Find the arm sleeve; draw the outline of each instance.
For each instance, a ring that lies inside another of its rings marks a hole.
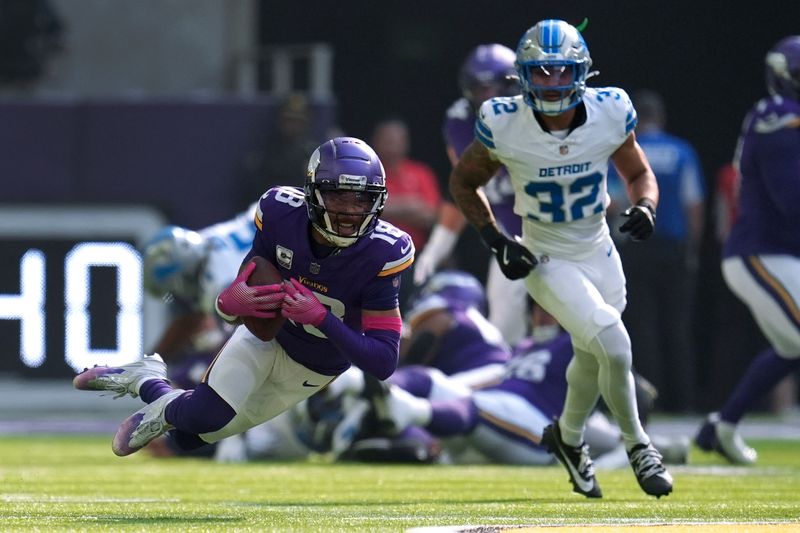
[[[381,380],[387,379],[397,369],[399,354],[400,330],[371,329],[362,334],[351,329],[329,312],[323,321],[318,327],[328,338],[341,354],[362,370]]]

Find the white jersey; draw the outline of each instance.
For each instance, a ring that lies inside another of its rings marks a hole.
[[[626,141],[636,124],[636,113],[627,94],[618,87],[587,88],[583,98],[586,110],[586,121],[562,139],[542,129],[529,106],[524,103],[522,96],[495,98],[482,103],[476,123],[476,136],[509,171],[515,194],[514,212],[522,217],[524,244],[535,253],[576,260],[590,255],[595,248],[603,244],[609,232],[605,219],[605,209],[610,201],[607,191],[608,158]]]
[[[227,221],[221,222],[200,230],[199,233],[211,243],[211,249],[207,262],[199,280],[200,289],[197,304],[201,312],[215,316],[214,304],[219,293],[233,281],[244,258],[252,246],[256,228],[254,223],[255,213],[258,206],[257,202],[251,205],[246,211]]]

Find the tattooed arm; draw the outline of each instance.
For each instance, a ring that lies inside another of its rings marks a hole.
[[[500,231],[485,195],[480,188],[498,171],[501,163],[493,159],[488,149],[476,139],[462,155],[450,178],[450,193],[465,216],[478,230],[483,240],[495,256],[501,270],[506,277],[513,280],[525,277],[536,265],[538,261],[524,245],[506,236]]]
[[[499,161],[493,159],[487,148],[476,139],[463,153],[450,176],[449,188],[452,196],[462,212],[470,223],[480,230],[489,224],[497,229],[495,219],[485,195],[480,187],[489,181],[502,165]]]

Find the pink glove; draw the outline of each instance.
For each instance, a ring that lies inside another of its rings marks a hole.
[[[299,324],[310,324],[314,326],[318,326],[322,323],[328,312],[327,308],[319,301],[312,291],[293,278],[284,282],[284,286],[285,296],[283,300],[282,311],[283,316]]]
[[[256,266],[255,262],[250,262],[228,287],[219,294],[216,304],[217,310],[229,317],[250,316],[262,318],[274,318],[280,308],[285,295],[283,283],[268,285],[248,286],[246,281]]]

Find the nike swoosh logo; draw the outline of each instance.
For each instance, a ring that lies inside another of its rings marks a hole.
[[[612,253],[613,249],[613,247],[609,247],[608,251],[607,252],[607,256],[610,257]]]
[[[401,253],[404,254],[408,252],[408,250],[410,250],[412,243],[410,240],[407,245],[403,247],[401,247]]]
[[[584,479],[567,458],[566,457],[564,463],[570,472],[572,479],[578,484],[582,491],[587,492],[591,491],[593,487],[592,482]]]
[[[504,265],[508,265],[509,264],[508,253],[508,247],[505,247],[504,249],[503,256],[502,260]]]
[[[309,380],[305,380],[302,384],[303,387],[311,387],[315,388],[320,386],[321,385],[312,384],[307,381]]]

